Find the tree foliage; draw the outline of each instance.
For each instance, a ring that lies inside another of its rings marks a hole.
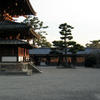
[[[68,41],[68,44],[70,47],[68,51],[69,52],[73,53],[72,54],[72,63],[75,67],[76,63],[76,53],[79,51],[84,51],[85,50],[84,46],[83,46],[79,44],[74,41],[70,41],[69,43]]]
[[[42,20],[41,22],[38,18],[38,17],[29,16],[22,22],[32,26],[33,29],[39,33],[43,33],[47,34],[46,31],[42,31],[47,28],[48,28],[48,26],[44,26],[44,24]]]
[[[36,39],[35,41],[36,43],[35,44],[39,46],[37,47],[51,47],[52,46],[50,42],[47,41],[46,37],[40,34],[40,39]]]
[[[85,66],[88,67],[94,67],[95,64],[96,66],[96,59],[97,61],[96,56],[97,55],[91,54],[87,56],[85,62]]]
[[[41,22],[38,18],[38,17],[29,16],[22,22],[25,23],[32,26],[32,27],[35,31],[36,32],[40,35],[40,39],[35,39],[35,45],[39,46],[40,47],[51,47],[51,43],[47,41],[46,37],[47,33],[46,33],[45,29],[49,27],[48,26],[44,26],[44,24],[42,20]]]
[[[71,30],[74,28],[66,23],[65,23],[63,24],[62,24],[59,26],[61,37],[60,37],[63,42],[62,45],[64,48],[63,48],[65,52],[65,65],[63,66],[68,67],[66,66],[67,64],[67,55],[66,57],[67,53],[68,43],[72,38],[73,40],[73,37],[71,31]]]
[[[70,45],[69,52],[72,52],[70,53],[75,54],[79,51],[84,51],[85,48],[83,48],[85,47],[79,44],[74,41],[70,41],[69,43],[68,41],[68,45]]]
[[[74,28],[66,23],[62,24],[61,23],[59,27],[60,31],[61,37],[60,37],[63,42],[62,41],[62,46],[65,51],[65,58],[67,62],[67,57],[66,59],[68,45],[69,40],[73,39],[73,37],[71,31],[71,30]]]
[[[67,63],[67,56],[66,58],[67,52],[71,52],[72,54],[72,63],[75,64],[76,60],[76,58],[75,54],[79,51],[83,51],[84,49],[85,48],[81,45],[75,42],[76,41],[71,41],[72,38],[73,40],[72,31],[73,27],[69,25],[67,23],[63,23],[65,24],[62,24],[59,26],[61,37],[60,36],[61,40],[55,41],[52,42],[54,47],[59,49],[63,52],[65,52],[65,56],[64,54],[66,63]]]
[[[56,41],[56,40],[52,42],[54,47],[58,49],[63,49],[64,47],[64,42],[62,40]]]
[[[73,37],[71,33],[71,29],[72,29],[74,28],[66,23],[63,23],[65,24],[61,24],[59,27],[61,36],[60,38],[66,42],[67,40],[71,40]]]
[[[62,55],[60,55],[59,60],[60,58],[59,62],[62,62],[63,59],[61,58],[65,57],[65,62],[64,66],[67,67],[66,65],[67,63],[67,56],[66,58],[67,53],[67,49],[69,45],[68,46],[68,42],[73,38],[71,31],[71,30],[74,28],[66,23],[62,24],[59,25],[60,32],[59,32],[61,36],[60,39],[62,40],[54,41],[52,42],[54,47],[59,49],[60,50],[59,53],[61,54],[62,51]],[[65,55],[63,55],[63,52],[65,52]]]
[[[73,37],[71,33],[71,30],[74,28],[66,23],[63,24],[60,24],[59,26],[60,32],[59,32],[61,36],[60,39],[62,40],[54,41],[52,42],[54,47],[58,48],[59,49],[64,51],[65,49],[65,56],[67,53],[67,49],[69,45],[68,46],[69,39],[70,41]]]
[[[89,41],[92,43],[88,43],[87,42],[86,47],[93,48],[100,48],[100,40],[92,40],[94,41]]]

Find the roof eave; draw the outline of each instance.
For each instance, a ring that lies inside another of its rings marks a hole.
[[[40,35],[35,32],[33,28],[30,28],[30,31],[32,35],[38,39],[40,39]]]
[[[36,12],[35,11],[32,7],[29,1],[30,0],[26,0],[27,3],[31,12],[32,12],[32,14],[36,16]]]

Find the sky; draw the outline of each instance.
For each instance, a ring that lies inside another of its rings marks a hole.
[[[49,26],[48,30],[47,28],[46,30],[48,34],[47,37],[46,35],[48,41],[51,42],[55,40],[60,40],[60,36],[61,36],[59,33],[60,29],[58,28],[60,24],[65,23],[65,22],[70,25],[74,27],[73,31],[72,29],[73,40],[85,46],[86,43],[88,43],[93,40],[99,40],[100,38],[100,0],[30,0],[31,3],[34,9],[37,13],[37,17],[39,17],[39,19],[45,23],[43,24]]]

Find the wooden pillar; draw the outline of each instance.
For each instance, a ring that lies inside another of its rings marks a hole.
[[[18,61],[19,55],[19,51],[17,46],[17,62],[20,62]]]
[[[23,61],[25,62],[26,61],[25,52],[26,51],[24,47],[24,52]]]

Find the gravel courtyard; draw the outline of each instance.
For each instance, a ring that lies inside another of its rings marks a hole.
[[[67,69],[58,69],[51,67],[47,68],[41,68],[41,69],[43,72],[39,74],[33,74],[32,76],[10,75],[1,75],[0,78],[0,100],[100,100],[100,69],[85,68]]]

